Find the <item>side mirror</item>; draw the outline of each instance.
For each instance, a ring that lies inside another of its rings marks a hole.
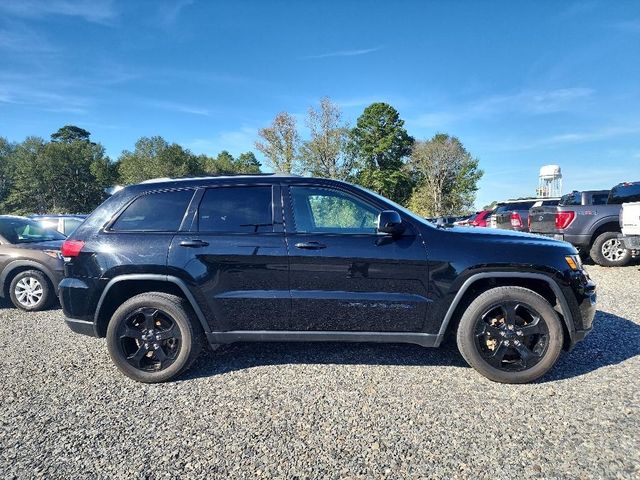
[[[399,213],[393,210],[386,210],[381,212],[378,217],[377,231],[381,233],[392,234],[401,234],[405,229],[402,223],[402,220]]]

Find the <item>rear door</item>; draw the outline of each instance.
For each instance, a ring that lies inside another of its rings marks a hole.
[[[290,280],[292,300],[291,329],[299,331],[329,331],[422,332],[428,308],[428,271],[426,250],[421,237],[410,225],[404,235],[396,238],[376,232],[377,217],[382,208],[355,193],[334,187],[291,185],[286,196],[286,234],[290,255]]]
[[[237,185],[217,186],[200,190],[193,216],[193,223],[189,232],[181,232],[174,237],[168,259],[169,272],[185,279],[204,311],[212,330],[217,331],[262,330],[282,330],[288,325],[291,301],[289,291],[287,250],[283,230],[280,187],[265,184],[245,186]]]

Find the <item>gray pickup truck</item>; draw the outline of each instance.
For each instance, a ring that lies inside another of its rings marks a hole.
[[[623,244],[618,238],[620,231],[619,217],[621,202],[618,193],[619,185],[610,191],[606,190],[573,192],[562,197],[557,207],[534,206],[529,210],[530,232],[552,237],[572,243],[584,255],[588,254],[595,263],[604,266],[624,266],[631,260],[632,252],[626,249]]]

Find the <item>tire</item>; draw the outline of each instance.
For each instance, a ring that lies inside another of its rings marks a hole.
[[[631,261],[632,256],[631,251],[627,250],[618,238],[619,232],[604,232],[596,238],[590,250],[590,256],[597,265],[608,267],[625,266]]]
[[[465,361],[478,372],[492,381],[514,384],[527,383],[538,379],[553,367],[560,355],[563,344],[563,328],[557,313],[543,297],[528,289],[520,287],[509,286],[494,288],[483,293],[473,300],[462,316],[457,332],[457,341],[458,347]]]
[[[9,287],[9,292],[12,303],[18,308],[27,311],[40,311],[46,309],[51,303],[54,297],[54,291],[48,279],[44,273],[38,270],[27,270],[18,273],[12,280]]]
[[[188,369],[201,352],[202,342],[202,330],[188,302],[182,298],[164,293],[152,292],[137,295],[124,302],[114,313],[108,325],[106,336],[108,350],[113,362],[122,373],[136,381],[147,383],[165,382],[176,377]]]

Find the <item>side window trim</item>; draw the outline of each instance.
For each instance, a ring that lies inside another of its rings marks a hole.
[[[379,212],[385,209],[359,194],[350,190],[331,185],[296,184],[294,183],[283,187],[283,201],[285,202],[286,222],[286,234],[303,235],[340,236],[354,236],[365,237],[385,235],[377,232],[298,232],[295,226],[295,217],[293,207],[293,198],[291,189],[294,187],[322,189],[341,193],[353,197],[366,205]],[[309,212],[312,219],[313,220],[312,212]]]

